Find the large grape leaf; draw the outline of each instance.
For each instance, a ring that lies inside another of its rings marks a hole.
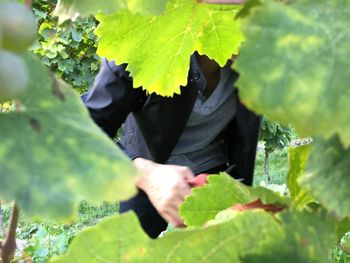
[[[329,210],[335,212],[338,216],[350,218],[350,178],[349,174],[350,164],[350,148],[344,148],[341,143],[338,137],[335,136],[329,140],[319,139],[321,138],[315,139],[312,151],[309,158],[309,162],[304,175],[301,179],[302,186],[318,200],[324,206]]]
[[[66,19],[72,18],[78,14],[82,16],[92,15],[96,14],[100,12],[108,14],[125,9],[127,9],[133,12],[137,12],[145,14],[153,14],[158,15],[162,13],[168,0],[107,0],[83,0],[58,0],[57,5],[54,12],[55,15],[59,16],[60,20],[62,21]]]
[[[56,219],[71,219],[75,205],[81,198],[95,203],[103,201],[115,201],[129,197],[136,191],[131,178],[136,175],[136,171],[131,162],[107,136],[94,124],[79,97],[71,89],[64,87],[52,77],[39,60],[27,54],[24,59],[29,71],[30,80],[26,91],[17,103],[17,111],[0,114],[0,124],[1,128],[0,139],[0,199],[15,200],[23,211],[32,217],[38,215]]]
[[[66,255],[57,258],[52,261],[58,263],[81,262],[117,262],[121,263],[132,262],[152,263],[177,262],[195,263],[200,262],[283,262],[325,262],[329,249],[336,243],[335,226],[333,221],[323,215],[307,213],[298,213],[286,212],[276,217],[263,211],[240,212],[231,220],[203,228],[171,232],[163,237],[153,240],[145,237],[134,214],[126,214],[113,217],[102,222],[97,226],[85,231],[74,239]]]
[[[234,220],[202,229],[172,232],[156,240],[145,240],[145,236],[140,227],[134,214],[127,214],[119,216],[106,220],[95,227],[84,232],[74,239],[70,248],[65,256],[56,258],[52,262],[58,263],[81,262],[141,262],[145,263],[184,262],[239,262],[239,255],[253,251],[255,247],[262,243],[268,239],[274,239],[281,235],[278,224],[271,215],[263,212],[254,212],[252,213],[243,213],[237,216]]]
[[[254,7],[249,16],[243,20],[243,30],[246,40],[240,51],[240,56],[234,65],[240,74],[238,84],[241,99],[248,107],[259,113],[263,113],[273,120],[285,124],[292,124],[301,135],[313,136],[318,135],[328,138],[337,133],[345,145],[350,146],[350,113],[349,109],[350,99],[349,85],[350,81],[350,63],[348,58],[350,53],[350,32],[348,27],[350,20],[350,1],[339,0],[329,1],[310,0],[294,1],[276,1],[260,0],[262,5]]]
[[[119,63],[129,63],[127,68],[133,78],[135,87],[143,86],[150,93],[154,92],[164,96],[171,96],[175,93],[180,93],[180,85],[186,86],[189,67],[189,58],[194,51],[207,55],[223,66],[232,54],[237,54],[239,46],[243,39],[241,34],[239,21],[233,19],[239,8],[235,6],[229,7],[204,4],[197,4],[195,0],[170,0],[165,11],[162,16],[144,16],[127,12],[123,12],[110,15],[97,15],[100,24],[95,33],[100,37],[98,49],[98,54],[111,60],[115,60]]]
[[[303,207],[314,200],[312,196],[311,196],[306,192],[304,190],[300,185],[299,180],[302,176],[306,167],[310,151],[310,145],[306,145],[298,147],[290,147],[288,153],[289,169],[287,179],[287,184],[292,202],[295,208],[299,209],[303,209]]]
[[[332,262],[331,252],[332,248],[337,242],[336,227],[335,221],[324,214],[311,213],[305,212],[293,212],[289,211],[277,215],[277,219],[281,221],[282,236],[275,240],[270,239],[270,242],[267,242],[258,248],[258,252],[254,251],[243,258],[241,262],[248,263],[258,263],[262,262],[277,263],[290,263],[303,262],[316,263]]]
[[[223,173],[219,175],[210,175],[208,178],[208,184],[202,187],[192,189],[192,195],[187,196],[184,203],[180,207],[180,215],[184,218],[185,224],[190,226],[197,225],[201,225],[215,217],[219,212],[236,204],[245,204],[258,199],[262,200],[265,203],[273,204],[274,203],[283,204],[287,202],[277,193],[275,193],[268,189],[261,187],[253,188],[246,186],[228,175]]]

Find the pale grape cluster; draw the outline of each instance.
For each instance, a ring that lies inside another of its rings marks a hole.
[[[0,103],[18,98],[26,88],[28,83],[28,72],[27,67],[22,58],[17,54],[26,51],[30,45],[34,42],[37,36],[37,28],[35,19],[31,11],[22,4],[8,1],[2,2],[0,0]]]

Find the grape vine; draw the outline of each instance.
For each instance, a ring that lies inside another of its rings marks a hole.
[[[232,67],[241,74],[237,84],[241,101],[255,112],[266,115],[270,120],[295,127],[299,134],[316,138],[311,145],[289,149],[288,194],[283,196],[262,187],[248,187],[223,174],[209,176],[207,185],[193,189],[193,194],[186,199],[181,208],[181,213],[189,227],[166,235],[156,240],[151,240],[143,233],[135,216],[131,213],[112,217],[76,237],[66,255],[52,259],[53,262],[201,262],[330,262],[330,249],[338,243],[346,254],[348,244],[341,243],[343,235],[350,230],[350,180],[348,174],[350,164],[349,109],[350,96],[346,87],[350,81],[350,73],[348,65],[350,33],[348,29],[350,0],[321,1],[317,0],[248,0],[244,6],[206,4],[191,0],[148,1],[132,0],[77,1],[73,0],[60,0],[54,13],[62,20],[80,15],[96,14],[99,22],[96,32],[100,39],[97,50],[99,55],[127,63],[136,87],[141,86],[150,92],[171,96],[179,92],[178,86],[186,84],[189,57],[195,51],[206,54],[223,65],[232,54],[240,53]],[[74,215],[77,202],[81,198],[96,202],[106,200],[113,201],[131,196],[136,190],[129,177],[137,174],[131,163],[92,122],[76,94],[51,75],[41,62],[26,51],[36,37],[35,20],[30,11],[16,1],[0,0],[0,102],[14,101],[15,108],[0,114],[1,135],[0,156],[0,198],[16,202],[13,214],[13,224],[1,246],[1,256],[4,263],[10,262],[13,252],[14,231],[19,208],[32,217],[38,216],[58,220],[70,220]],[[52,50],[45,50],[46,32],[43,22],[40,27],[42,46],[34,50],[55,70],[64,71],[59,62],[63,57],[58,43],[55,47],[57,54],[50,59],[49,54]],[[75,26],[69,20],[71,43],[81,43],[72,31]],[[164,66],[160,74],[153,74],[160,64]]]

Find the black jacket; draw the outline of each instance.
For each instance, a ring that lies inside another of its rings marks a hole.
[[[194,105],[200,80],[198,72],[194,71],[192,63],[188,78],[188,85],[181,88],[181,95],[176,95],[172,98],[162,97],[155,94],[148,95],[141,88],[133,89],[132,80],[125,70],[126,64],[117,66],[111,61],[103,60],[100,70],[91,89],[81,97],[89,110],[92,118],[110,137],[114,137],[117,131],[125,121],[123,132],[119,145],[130,158],[143,157],[159,163],[165,163],[178,140]],[[247,185],[252,183],[260,120],[254,113],[248,110],[238,101],[235,117],[223,132],[223,143],[227,152],[229,164],[235,167],[229,172],[233,177],[242,179]]]

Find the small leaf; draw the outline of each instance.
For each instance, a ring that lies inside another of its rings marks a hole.
[[[295,147],[290,147],[289,150],[288,161],[289,159],[289,169],[287,179],[287,183],[291,199],[292,199],[292,204],[298,209],[302,209],[306,205],[314,200],[300,185],[298,181],[302,176],[306,167],[309,156],[310,150],[310,145]]]

